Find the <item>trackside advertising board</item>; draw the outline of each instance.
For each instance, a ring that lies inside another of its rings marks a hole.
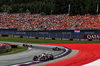
[[[100,35],[84,35],[84,39],[100,39]]]

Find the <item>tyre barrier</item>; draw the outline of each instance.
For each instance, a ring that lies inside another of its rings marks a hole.
[[[6,44],[5,46],[0,47],[0,53],[4,53],[12,51],[12,47],[10,45]]]
[[[11,46],[11,48],[17,48],[18,45],[13,44],[9,43],[3,43]]]
[[[17,48],[17,45],[9,45],[13,48]]]

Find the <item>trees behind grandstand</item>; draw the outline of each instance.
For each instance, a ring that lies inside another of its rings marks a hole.
[[[52,9],[52,13],[55,14],[61,14],[68,13],[68,9],[69,7],[68,6],[70,3],[71,7],[70,14],[73,15],[79,14],[83,15],[84,14],[89,14],[87,13],[92,14],[96,14],[97,8],[97,4],[99,4],[100,2],[100,0],[61,0],[63,1],[59,0],[0,0],[0,12],[5,12],[14,13],[27,12],[27,11],[31,13],[42,13],[40,12],[44,13],[43,12],[47,14],[51,14],[51,11]]]

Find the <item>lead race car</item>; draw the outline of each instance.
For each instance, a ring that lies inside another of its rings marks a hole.
[[[61,48],[57,47],[53,47],[55,48],[52,48],[52,50],[57,51],[61,51]]]
[[[50,53],[44,53],[38,56],[34,56],[33,59],[35,61],[42,61],[53,60],[54,58],[54,56]]]

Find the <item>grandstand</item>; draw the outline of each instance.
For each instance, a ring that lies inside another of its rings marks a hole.
[[[76,24],[78,25],[77,28],[80,29],[100,29],[100,16],[99,18],[100,15],[89,15],[87,16],[82,16],[82,19]]]
[[[99,20],[100,22],[100,17],[99,17],[100,15],[89,15],[89,14],[82,16],[78,15],[74,16],[62,15],[48,15],[42,16],[39,14],[34,14],[32,15],[28,13],[18,13],[14,14],[0,13],[0,19],[1,17],[0,22],[0,28],[5,29],[16,28],[20,30],[66,30],[71,29],[69,30],[76,29],[100,29],[100,24]]]

